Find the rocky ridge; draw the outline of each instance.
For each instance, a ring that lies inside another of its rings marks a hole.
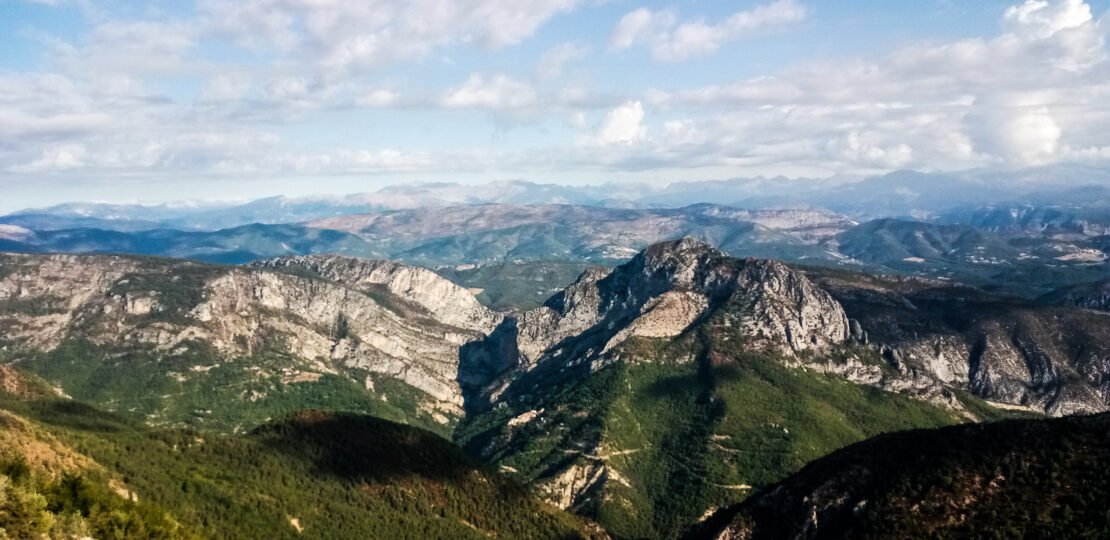
[[[428,394],[428,403],[446,423],[447,415],[461,415],[462,399],[458,381],[458,352],[464,344],[481,338],[498,317],[475,303],[473,312],[457,311],[443,321],[436,319],[436,305],[428,293],[447,299],[467,292],[425,270],[346,259],[345,269],[356,273],[363,264],[366,284],[384,275],[383,288],[376,297],[353,285],[264,268],[211,267],[192,263],[124,257],[55,255],[43,256],[4,255],[0,262],[0,323],[5,339],[29,350],[51,350],[66,340],[83,339],[107,347],[141,347],[168,355],[199,342],[216,350],[225,361],[275,347],[312,363],[317,371],[334,373],[345,368],[356,368],[396,378]],[[286,268],[311,261],[288,261]],[[319,259],[320,269],[335,268]]]
[[[573,366],[587,364],[594,370],[619,357],[612,353],[620,344],[632,337],[673,338],[715,312],[721,312],[726,323],[749,338],[751,347],[775,351],[791,357],[804,353],[818,353],[849,338],[849,322],[842,309],[831,296],[779,261],[731,258],[705,243],[688,238],[653,245],[614,270],[590,269],[563,291],[553,296],[544,306],[504,320],[501,330],[491,335],[485,348],[475,350],[474,364],[501,366],[504,370],[489,387],[493,401],[522,373],[544,364]]]
[[[382,260],[369,260],[346,257],[328,256],[299,256],[269,259],[253,263],[251,267],[285,271],[304,271],[351,288],[374,290],[375,286],[380,286],[392,294],[412,302],[429,312],[437,321],[454,326],[488,334],[499,324],[503,316],[481,305],[469,291],[441,277],[431,270]]]
[[[1054,416],[1100,412],[1110,409],[1110,315],[1089,310],[1050,306],[994,296],[971,287],[930,279],[866,275],[813,269],[808,275],[835,297],[854,321],[857,338],[879,349],[889,365],[903,375],[901,379],[913,378],[931,382],[935,389],[950,387],[966,390],[991,401],[1043,411]]]

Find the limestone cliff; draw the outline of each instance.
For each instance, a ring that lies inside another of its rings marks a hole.
[[[297,261],[271,261],[268,266],[249,268],[218,267],[171,261],[109,256],[4,256],[0,261],[0,326],[5,340],[24,350],[50,350],[66,340],[78,339],[115,348],[142,348],[167,353],[200,341],[218,351],[223,361],[249,356],[263,349],[277,349],[314,363],[317,371],[334,372],[351,367],[396,378],[428,394],[430,407],[444,414],[461,414],[462,398],[458,382],[459,348],[484,336],[482,331],[495,325],[498,316],[478,305],[458,287],[428,271],[389,264],[363,269],[360,261],[330,258],[315,261],[321,270],[342,268],[354,275],[349,283],[337,270],[333,280],[273,270],[301,264]],[[383,291],[366,291],[366,285],[380,278]],[[463,306],[457,312],[446,309],[455,302]]]

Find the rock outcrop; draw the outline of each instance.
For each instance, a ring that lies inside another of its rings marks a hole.
[[[777,261],[731,258],[707,244],[688,238],[654,245],[609,273],[599,269],[587,271],[573,284],[549,300],[545,306],[522,314],[517,321],[516,344],[520,366],[533,366],[545,358],[560,358],[569,362],[594,361],[627,339],[636,336],[661,338],[677,336],[708,315],[720,311],[726,324],[740,330],[756,346],[793,356],[804,351],[819,351],[848,338],[848,318],[834,299],[797,272]]]
[[[459,348],[482,338],[501,317],[480,306],[467,292],[427,270],[341,258],[278,260],[253,268],[212,267],[193,263],[106,256],[4,256],[0,261],[0,326],[5,340],[27,350],[50,351],[64,341],[78,339],[108,347],[136,347],[166,353],[199,341],[217,351],[225,361],[275,348],[311,362],[324,373],[355,368],[396,378],[427,394],[430,408],[449,415],[462,414],[462,397],[459,385]],[[291,269],[318,271],[325,279]]]
[[[454,326],[488,334],[501,322],[503,316],[481,305],[469,291],[424,268],[404,265],[389,261],[330,256],[300,256],[264,260],[251,264],[255,267],[287,271],[303,271],[359,290],[374,291],[380,287],[392,294],[409,301],[425,309],[439,322]]]
[[[974,288],[943,281],[918,278],[894,277],[812,270],[809,275],[836,298],[859,325],[857,335],[880,349],[891,365],[907,377],[930,378],[947,386],[967,390],[988,400],[1045,411],[1053,415],[1101,412],[1110,409],[1110,314],[1082,309],[1052,306],[996,297]]]

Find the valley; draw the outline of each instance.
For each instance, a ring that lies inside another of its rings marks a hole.
[[[616,267],[590,267],[540,303],[496,311],[478,302],[483,292],[454,284],[442,275],[466,276],[385,261],[316,255],[262,259],[245,266],[222,266],[177,260],[116,255],[0,255],[0,360],[30,377],[42,378],[47,398],[13,400],[4,408],[59,440],[75,435],[48,421],[57,406],[85,403],[92,418],[106,414],[142,433],[198,433],[198,437],[256,438],[305,410],[322,410],[327,422],[398,422],[468,456],[510,484],[524,486],[540,501],[584,519],[581,535],[603,530],[613,538],[679,538],[708,515],[758,494],[828,453],[883,433],[1019,417],[1045,417],[1108,411],[1107,314],[1060,302],[1043,304],[934,278],[874,274],[828,266],[793,266],[767,259],[736,259],[704,242],[686,238],[654,244]],[[578,263],[549,266],[549,273],[531,274],[532,262],[469,270],[519,296],[521,279],[548,286],[579,271]],[[110,453],[118,442],[114,428],[100,437]],[[158,492],[163,477],[135,489]]]

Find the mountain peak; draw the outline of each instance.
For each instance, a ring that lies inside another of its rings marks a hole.
[[[642,252],[645,257],[676,256],[683,256],[709,254],[724,256],[724,254],[719,250],[707,243],[689,236],[684,237],[674,240],[659,242],[648,247]]]

